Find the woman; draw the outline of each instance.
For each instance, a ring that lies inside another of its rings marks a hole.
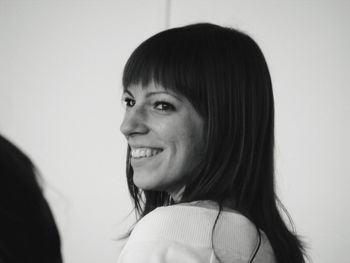
[[[59,233],[49,206],[36,179],[35,169],[33,164],[29,158],[20,150],[16,146],[0,135],[0,236],[0,263],[17,263],[21,262],[36,263],[62,263],[60,238]]]
[[[140,262],[260,262],[304,262],[303,246],[294,233],[290,231],[282,219],[277,206],[278,202],[274,187],[274,107],[271,80],[263,54],[255,42],[247,35],[236,30],[211,24],[196,24],[164,31],[144,41],[133,53],[124,68],[123,81],[124,91],[123,100],[127,109],[120,129],[128,141],[127,164],[127,177],[129,189],[139,218],[119,258],[119,263]]]

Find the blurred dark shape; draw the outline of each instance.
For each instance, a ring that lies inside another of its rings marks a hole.
[[[9,141],[0,135],[0,263],[23,263],[27,262],[46,263],[62,263],[59,233],[53,216],[48,204],[38,183],[35,167],[31,161],[25,154]]]

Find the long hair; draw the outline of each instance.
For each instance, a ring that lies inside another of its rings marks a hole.
[[[205,150],[203,160],[189,177],[180,202],[189,202],[197,200],[213,200],[221,206],[224,202],[247,217],[259,228],[265,232],[273,248],[277,262],[304,262],[303,246],[295,233],[286,226],[279,211],[280,203],[275,193],[274,170],[274,103],[271,79],[264,56],[257,44],[247,35],[234,29],[203,23],[163,31],[144,41],[132,54],[126,64],[123,75],[123,86],[125,91],[130,85],[137,84],[145,86],[152,82],[185,96],[203,118],[205,123]],[[139,189],[133,182],[133,172],[130,162],[130,147],[127,153],[127,180],[130,193],[134,201],[135,207],[141,218],[157,207],[171,204],[169,195],[165,192]]]

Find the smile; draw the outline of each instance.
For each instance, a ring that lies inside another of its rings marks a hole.
[[[137,159],[144,158],[148,158],[156,155],[163,151],[162,149],[156,148],[135,148],[131,149],[131,157]]]

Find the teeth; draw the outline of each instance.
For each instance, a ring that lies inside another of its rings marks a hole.
[[[139,158],[150,157],[155,155],[162,151],[163,150],[148,148],[136,148],[131,150],[131,156],[134,158]]]

